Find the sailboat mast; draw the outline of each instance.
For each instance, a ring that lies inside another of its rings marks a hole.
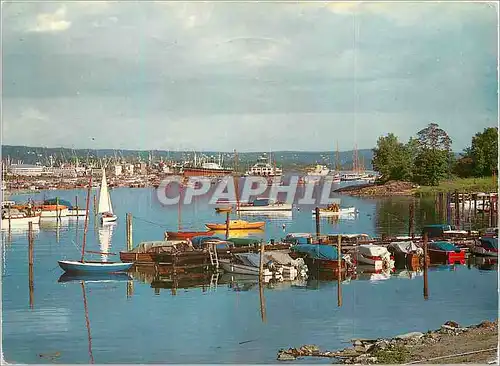
[[[86,241],[86,237],[88,228],[88,221],[89,207],[90,199],[92,184],[92,173],[91,171],[90,177],[87,195],[86,204],[86,213],[84,226],[84,230],[82,247],[81,262],[84,263],[84,257]]]

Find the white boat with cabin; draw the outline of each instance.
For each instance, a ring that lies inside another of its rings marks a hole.
[[[10,225],[11,229],[12,228],[28,227],[30,222],[35,225],[38,225],[40,222],[40,215],[38,214],[33,216],[29,216],[24,212],[20,211],[17,209],[10,209],[10,217],[8,210],[4,209],[2,210],[2,214],[1,229],[8,229]]]

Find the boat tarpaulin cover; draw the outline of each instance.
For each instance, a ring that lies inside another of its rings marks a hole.
[[[273,251],[271,252],[267,252],[266,251],[265,256],[268,261],[271,261],[281,265],[292,265],[296,266],[300,263],[298,261],[293,259],[289,254],[283,252]]]
[[[435,242],[428,243],[430,248],[444,251],[448,252],[452,251],[454,252],[458,252],[461,250],[452,243],[443,241],[437,241]]]
[[[492,249],[496,251],[498,250],[498,238],[486,237],[482,237],[481,240],[481,242],[484,248],[492,250],[490,249]]]
[[[411,241],[404,241],[400,242],[393,242],[389,244],[388,248],[394,248],[396,252],[407,253],[415,252],[419,253],[423,252],[422,248],[418,247],[416,244]]]
[[[196,236],[190,239],[193,245],[197,247],[202,246],[203,243],[207,241],[221,241],[221,239],[215,236]]]
[[[228,238],[227,241],[232,243],[236,246],[243,246],[254,245],[260,243],[260,241],[259,239],[251,238]]]
[[[336,260],[338,259],[338,252],[336,247],[328,245],[310,244],[299,244],[291,247],[292,251],[299,253],[307,254],[311,258],[317,259]]]
[[[239,254],[235,254],[235,257],[242,261],[244,263],[243,264],[254,267],[259,267],[260,263],[260,254],[258,253],[241,253]]]
[[[360,245],[358,250],[360,254],[367,256],[380,257],[388,256],[390,255],[387,249],[387,248],[381,246],[373,245]]]

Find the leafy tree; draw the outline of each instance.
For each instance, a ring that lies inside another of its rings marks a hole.
[[[415,182],[422,185],[435,186],[439,184],[440,180],[444,179],[447,175],[449,170],[449,155],[447,151],[427,148],[423,148],[418,154],[415,159],[413,176]]]
[[[377,147],[373,149],[373,157],[372,164],[375,170],[382,174],[382,181],[395,180],[407,180],[411,178],[411,157],[405,145],[399,142],[397,138],[394,134],[390,133],[386,136],[380,137],[377,142]]]
[[[417,133],[418,146],[413,167],[413,177],[415,182],[424,185],[438,185],[439,181],[451,175],[453,160],[453,155],[451,151],[451,145],[452,141],[448,134],[435,123],[430,123],[428,126]]]
[[[490,176],[496,172],[498,163],[498,128],[490,128],[492,127],[484,129],[483,133],[479,132],[472,139],[472,144],[468,156],[472,159],[473,163],[472,174],[477,177],[484,176]]]

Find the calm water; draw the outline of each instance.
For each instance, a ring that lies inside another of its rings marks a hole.
[[[98,282],[85,284],[91,339],[91,355],[96,363],[251,363],[274,362],[279,348],[316,344],[322,348],[333,349],[344,347],[351,338],[389,336],[411,331],[421,331],[438,327],[448,319],[468,324],[498,317],[497,267],[480,267],[470,264],[462,266],[443,266],[429,270],[429,300],[423,298],[423,277],[398,273],[385,280],[375,281],[367,274],[342,284],[343,306],[337,307],[337,282],[310,280],[306,283],[280,284],[264,288],[265,322],[262,318],[258,285],[252,283],[240,286],[245,291],[236,291],[221,279],[210,288],[193,287],[177,290],[175,296],[167,289],[155,290],[137,274],[132,281]],[[57,259],[79,259],[83,225],[83,218],[63,220],[59,225],[52,221],[45,221],[35,233],[34,292],[30,309],[27,242],[26,232],[2,233],[3,255],[2,267],[3,352],[6,361],[26,363],[89,363],[90,355],[81,282],[57,282],[62,273],[57,264]],[[133,244],[148,240],[161,240],[165,229],[177,230],[179,223],[178,206],[164,208],[157,202],[155,190],[118,188],[111,191],[114,208],[120,219],[111,234],[110,253],[125,249],[125,213],[133,212]],[[384,233],[403,234],[408,230],[408,205],[411,199],[366,200],[342,196],[342,206],[355,205],[361,213],[354,219],[334,221],[321,220],[322,232],[362,232],[372,235]],[[266,220],[266,230],[262,237],[279,239],[289,232],[310,232],[316,230],[310,207],[304,206],[291,217],[257,218]],[[201,198],[192,205],[181,207],[181,228],[203,230],[205,222],[224,221],[225,216],[218,215],[206,205],[206,198]],[[417,232],[423,223],[436,222],[433,202],[417,202],[416,218]],[[38,199],[58,196],[63,199],[84,201],[86,191],[48,191],[31,197]],[[88,250],[102,251],[99,241],[111,233],[99,231],[92,218],[89,227]],[[58,352],[58,356],[54,361],[39,354],[50,355]],[[328,362],[328,360],[307,360],[307,362]],[[11,198],[25,200],[27,196]]]

